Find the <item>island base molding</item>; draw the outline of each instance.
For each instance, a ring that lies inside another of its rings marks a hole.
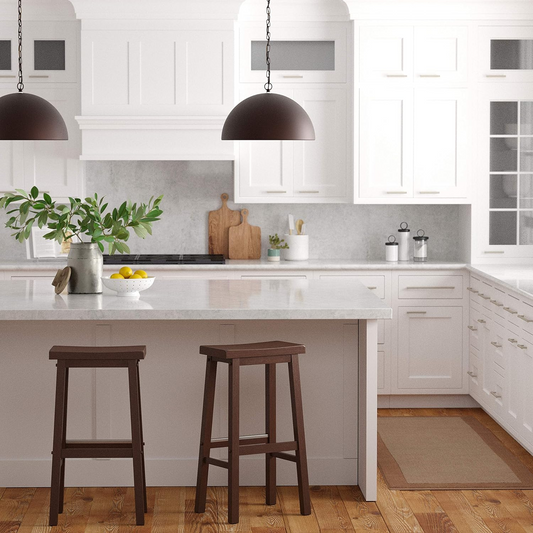
[[[191,486],[195,484],[202,405],[205,357],[198,354],[200,344],[240,343],[272,340],[283,340],[306,344],[307,352],[301,359],[302,391],[311,484],[346,485],[360,484],[360,446],[367,446],[365,466],[372,478],[364,490],[368,499],[376,499],[375,476],[371,473],[375,459],[377,383],[377,321],[315,320],[177,321],[0,321],[1,354],[0,359],[0,486],[50,486],[55,380],[55,364],[47,358],[52,345],[147,345],[147,357],[140,365],[146,456],[147,482],[153,486]],[[68,439],[120,439],[130,437],[127,394],[127,374],[120,369],[76,369],[71,372],[69,391]],[[132,484],[131,460],[76,460],[67,461],[66,486],[126,486]],[[243,367],[241,381],[241,431],[243,435],[264,433],[264,368]],[[278,373],[278,440],[290,440],[292,429],[287,367],[281,364]],[[213,438],[227,436],[227,374],[222,368],[217,383]],[[242,457],[241,484],[264,485],[264,457]],[[280,461],[278,468],[279,484],[296,485],[296,471],[293,464]],[[226,471],[213,468],[208,482],[213,485],[226,485]],[[372,429],[369,435],[359,434],[362,415]],[[216,450],[217,457],[224,459],[224,450]],[[361,394],[375,397],[362,401]],[[361,331],[367,331],[367,337],[361,337]]]

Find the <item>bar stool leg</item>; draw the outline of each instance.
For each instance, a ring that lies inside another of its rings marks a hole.
[[[293,421],[294,435],[298,448],[296,451],[296,459],[300,507],[300,511],[302,515],[311,515],[311,510],[310,497],[306,449],[303,416],[303,412],[298,355],[292,355],[289,364],[289,375]]]
[[[63,423],[62,443],[61,444],[62,449],[66,447],[67,420],[68,400],[69,369],[67,366],[65,369],[65,383],[64,387],[65,391],[64,396]],[[59,500],[59,514],[63,513],[64,501],[65,477],[65,470],[66,460],[64,457],[61,461],[60,481]]]
[[[207,357],[206,370],[203,407],[201,427],[200,447],[196,490],[195,513],[204,513],[206,505],[208,474],[209,466],[208,459],[210,455],[210,451],[215,394],[217,362],[210,357]]]
[[[129,388],[130,396],[130,407],[133,459],[134,485],[135,498],[136,525],[144,525],[144,511],[145,507],[144,494],[144,485],[142,465],[142,442],[140,422],[140,399],[138,393],[138,361],[128,361]]]
[[[265,426],[268,437],[268,443],[276,443],[276,364],[265,364],[265,388],[266,422]],[[277,486],[276,479],[276,459],[273,454],[267,453],[266,456],[266,505],[276,505],[276,490]]]
[[[234,359],[229,365],[229,409],[228,432],[228,523],[235,524],[239,522],[239,405],[240,391],[239,387],[240,367],[240,363],[239,359]]]
[[[56,526],[58,522],[58,515],[60,511],[61,503],[61,497],[60,493],[61,487],[62,468],[64,469],[64,460],[61,456],[62,450],[63,440],[66,430],[65,424],[66,420],[66,412],[68,369],[64,361],[58,361],[57,366],[56,391],[54,427],[51,488],[50,505],[50,513],[49,522],[50,526]]]
[[[144,438],[143,433],[142,412],[140,400],[141,396],[140,385],[140,374],[138,370],[138,364],[137,366],[137,391],[139,402],[139,410],[140,430],[141,442],[142,464],[143,485],[144,505],[144,512],[148,513],[147,502],[146,477],[145,464]]]

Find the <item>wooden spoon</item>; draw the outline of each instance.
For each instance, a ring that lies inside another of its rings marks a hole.
[[[295,226],[297,231],[297,234],[300,235],[302,234],[302,227],[304,223],[305,222],[301,219],[298,219],[296,222]]]

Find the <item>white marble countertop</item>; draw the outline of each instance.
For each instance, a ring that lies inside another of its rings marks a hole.
[[[388,319],[392,317],[392,310],[357,280],[300,280],[157,280],[151,288],[142,293],[140,299],[119,297],[110,292],[99,295],[55,295],[49,283],[44,281],[0,281],[0,320],[12,321],[43,320],[110,320],[277,320],[292,319],[317,320]]]
[[[321,260],[269,262],[265,260],[250,261],[238,260],[229,260],[223,265],[149,265],[145,267],[154,270],[167,270],[174,271],[178,270],[195,271],[252,270],[284,271],[291,270],[412,270],[455,270],[465,268],[467,263],[452,262],[430,261],[423,263],[410,261],[394,263],[383,261],[343,260]],[[18,270],[23,271],[32,271],[55,270],[66,266],[66,258],[64,259],[49,259],[18,261],[0,260],[0,271]],[[104,270],[109,271],[117,269],[117,265],[105,265]]]
[[[492,281],[529,297],[533,297],[533,265],[484,265],[468,265],[467,267],[471,272],[480,274]]]

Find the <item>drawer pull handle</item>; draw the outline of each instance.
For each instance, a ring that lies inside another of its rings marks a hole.
[[[473,373],[475,372],[469,371],[467,373],[470,377],[475,378],[477,378],[477,374]]]
[[[485,295],[483,294],[479,294],[480,297],[486,300],[490,300],[491,299],[490,296]]]
[[[267,194],[283,194],[287,193],[287,191],[266,191]]]
[[[503,307],[503,309],[507,312],[511,314],[516,314],[519,312],[515,310],[514,310],[509,307]]]
[[[503,346],[495,341],[491,341],[491,345],[495,346],[496,348],[500,348]]]
[[[522,344],[518,344],[518,346],[517,344],[518,348],[523,349],[521,350],[526,350],[527,348],[528,347]]]
[[[475,289],[474,289],[471,287],[467,287],[467,290],[475,294],[479,294],[479,291]]]
[[[302,190],[297,192],[304,194],[319,194],[320,192],[321,191],[313,190]]]
[[[485,251],[482,253],[489,254],[503,254],[506,252],[502,251],[494,251],[488,250],[490,251]]]
[[[5,77],[5,79],[10,78],[14,78],[17,76],[13,75],[0,75],[0,78],[4,79]]]
[[[499,395],[498,394],[496,391],[491,391],[491,395],[492,395],[497,399],[499,399],[503,396]]]
[[[409,286],[405,288],[407,289],[405,290],[451,290],[455,289],[455,286],[427,286],[423,287],[419,286]]]
[[[478,331],[478,329],[473,326],[469,325],[468,328],[469,330],[474,331]]]
[[[504,78],[507,76],[504,74],[486,74],[486,77],[489,78]]]
[[[438,78],[442,76],[439,74],[420,74],[418,75],[422,78]]]
[[[477,322],[483,324],[487,323],[486,322],[486,321],[482,319],[478,319]]]
[[[49,78],[49,75],[29,75],[29,78]]]
[[[288,79],[300,79],[304,77],[303,75],[284,75],[281,77]]]
[[[503,307],[503,303],[498,302],[498,301],[490,299],[491,303],[499,307]]]
[[[394,78],[399,78],[408,77],[408,75],[407,74],[397,73],[398,74],[393,73],[389,73],[385,75],[387,76],[385,77]]]
[[[508,341],[513,344],[516,344],[518,342],[517,339],[512,338],[508,338]]]
[[[378,288],[374,286],[368,286],[370,287],[366,287],[370,290],[375,290]]]
[[[420,191],[419,194],[440,194],[440,191]]]
[[[407,314],[427,314],[427,312],[425,311],[408,311]]]
[[[386,194],[407,194],[407,191],[386,191]]]
[[[524,315],[517,315],[518,317],[519,318],[527,323],[532,323],[533,321],[533,319],[529,319]]]

